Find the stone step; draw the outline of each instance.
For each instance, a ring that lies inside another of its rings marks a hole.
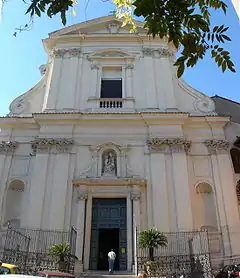
[[[85,272],[79,276],[82,278],[136,278],[136,276],[132,273],[126,272],[116,271],[111,274],[107,273],[109,272],[104,272],[98,271],[100,272]]]

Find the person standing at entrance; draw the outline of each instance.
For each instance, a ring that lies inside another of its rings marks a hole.
[[[112,273],[114,268],[114,264],[116,256],[115,252],[114,252],[112,248],[111,250],[108,254],[109,269],[109,273]]]

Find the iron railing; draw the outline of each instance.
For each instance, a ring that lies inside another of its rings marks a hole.
[[[77,231],[72,227],[69,232],[63,231],[38,230],[24,229],[14,229],[9,227],[5,230],[0,231],[0,239],[1,246],[5,246],[0,250],[0,255],[3,261],[9,263],[17,265],[20,273],[33,273],[38,271],[47,269],[50,270],[57,270],[58,266],[54,258],[48,255],[48,248],[54,244],[67,243],[71,246],[71,252],[70,256],[66,260],[66,271],[73,273],[74,271],[75,258],[76,244],[76,239]]]
[[[143,271],[150,277],[186,277],[201,277],[208,278],[212,277],[211,263],[209,250],[208,235],[207,231],[202,231],[198,232],[187,232],[169,233],[165,233],[168,240],[167,247],[154,248],[154,253],[153,260],[150,260],[148,249],[141,249],[137,246],[137,265],[138,273]],[[138,241],[139,234],[138,233],[137,239]]]

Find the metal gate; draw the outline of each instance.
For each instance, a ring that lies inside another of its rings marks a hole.
[[[56,262],[52,257],[48,255],[47,249],[54,244],[66,243],[70,245],[71,249],[71,253],[67,261],[67,272],[74,273],[75,258],[76,244],[76,239],[77,233],[73,226],[69,232],[60,231],[21,229],[15,230],[9,226],[4,232],[1,237],[4,242],[4,247],[1,251],[2,259],[3,262],[12,264],[17,265],[20,273],[25,274],[32,274],[40,270],[57,270],[58,266]]]
[[[12,264],[17,265],[21,273],[24,273],[26,266],[28,255],[30,243],[30,237],[21,233],[21,232],[15,230],[10,227],[7,228],[6,234],[3,253],[3,257],[2,258],[3,262],[6,262]]]
[[[195,232],[164,233],[169,241],[167,247],[163,247],[155,248],[154,253],[154,261],[149,261],[149,251],[146,249],[139,249],[137,246],[137,271],[145,271],[148,276],[157,277],[175,277],[208,278],[212,277],[211,263],[210,258],[208,239],[208,233],[205,231]]]

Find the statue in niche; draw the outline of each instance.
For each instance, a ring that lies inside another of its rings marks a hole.
[[[102,166],[103,164],[102,171],[102,175],[105,176],[116,176],[117,174],[116,157],[116,155],[114,151],[107,151],[109,152],[104,152],[102,158]]]

